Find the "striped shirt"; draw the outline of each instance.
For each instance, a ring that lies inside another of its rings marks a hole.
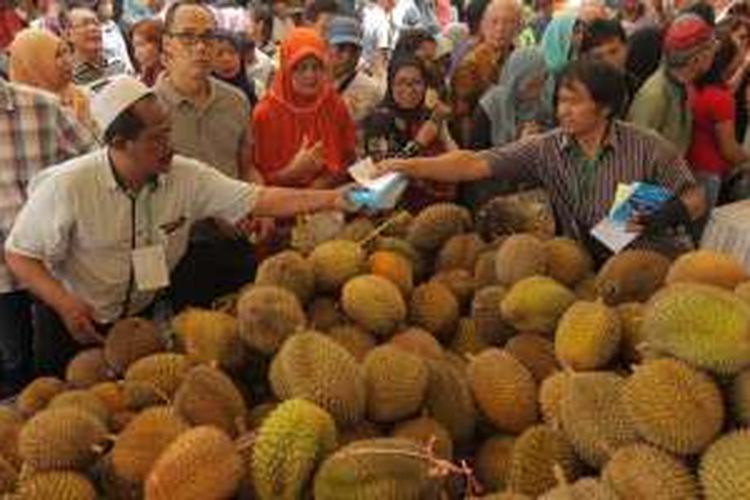
[[[29,180],[43,168],[84,153],[94,145],[94,138],[59,106],[57,99],[51,94],[17,84],[9,84],[0,78],[0,243],[3,243],[26,199],[26,190]],[[0,253],[0,294],[18,289]]]
[[[655,133],[621,121],[614,121],[595,161],[585,161],[582,157],[576,142],[559,128],[542,135],[533,136],[505,146],[487,150],[480,154],[489,164],[494,177],[516,183],[523,183],[541,186],[547,191],[563,233],[582,241],[587,241],[590,229],[607,215],[613,203],[618,183],[646,182],[663,186],[677,195],[696,184],[687,163],[668,142]]]

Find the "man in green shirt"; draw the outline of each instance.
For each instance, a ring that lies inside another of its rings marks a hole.
[[[681,154],[685,154],[692,140],[692,116],[690,108],[689,93],[690,85],[711,67],[717,46],[713,28],[695,14],[682,14],[673,21],[667,30],[664,41],[664,60],[661,66],[641,87],[635,97],[629,111],[629,120],[642,127],[656,131],[673,144]]]

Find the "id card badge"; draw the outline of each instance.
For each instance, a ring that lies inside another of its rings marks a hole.
[[[151,291],[163,288],[169,286],[169,273],[166,258],[165,250],[163,245],[154,245],[150,246],[132,249],[132,261],[133,265],[135,282],[139,291]]]

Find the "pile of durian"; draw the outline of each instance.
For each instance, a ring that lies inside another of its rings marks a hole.
[[[704,249],[686,254],[673,261],[650,250],[624,250],[596,270],[589,255],[575,241],[541,232],[516,233],[485,242],[475,231],[468,211],[446,203],[431,206],[410,219],[377,227],[367,218],[353,220],[336,238],[320,243],[306,255],[290,249],[263,260],[255,280],[219,310],[188,309],[174,318],[168,333],[139,317],[118,322],[102,346],[83,351],[70,362],[64,379],[36,378],[9,406],[0,408],[0,490],[8,499],[289,500],[368,500],[519,499],[730,500],[750,498],[750,333],[750,276],[735,258]]]

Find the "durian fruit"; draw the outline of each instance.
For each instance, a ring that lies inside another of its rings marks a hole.
[[[455,444],[462,444],[470,441],[474,434],[476,423],[476,410],[474,400],[465,375],[461,372],[447,360],[440,361],[428,361],[429,377],[424,406],[427,414],[443,426],[450,434]]]
[[[561,401],[560,412],[562,428],[581,459],[593,468],[600,469],[617,449],[638,442],[640,437],[631,423],[622,403],[622,393],[625,382],[623,378],[613,372],[584,372],[570,375]]]
[[[662,290],[649,302],[642,324],[643,332],[649,347],[671,355],[698,367],[722,374],[732,374],[741,370],[750,363],[750,306],[731,292],[713,286],[696,284],[676,284]]]
[[[684,282],[708,284],[731,290],[744,281],[750,279],[750,275],[746,272],[741,262],[735,257],[729,254],[707,249],[699,249],[682,255],[673,262],[665,279],[667,285]]]
[[[578,283],[576,285],[573,290],[578,299],[578,300],[595,301],[600,298],[599,294],[596,288],[597,278],[595,274],[591,273],[585,277]]]
[[[724,420],[724,408],[720,392],[713,380],[703,373],[678,360],[666,358],[647,362],[637,367],[624,384],[621,401],[632,424],[645,440],[670,452],[680,455],[697,454],[710,444],[721,430]]]
[[[342,447],[356,441],[379,438],[384,436],[382,429],[377,425],[366,420],[363,420],[354,426],[344,430],[343,432],[339,433],[338,445]]]
[[[254,406],[249,413],[248,420],[249,428],[253,430],[259,429],[262,424],[269,415],[277,408],[280,403],[270,401]],[[242,439],[241,435],[240,439]]]
[[[90,348],[80,352],[70,360],[66,368],[65,377],[66,381],[73,386],[84,388],[112,379],[112,374],[106,361],[103,348]]]
[[[265,259],[258,267],[254,283],[261,286],[269,285],[285,288],[296,295],[301,304],[306,304],[313,297],[315,286],[315,278],[312,264],[299,253],[292,250],[280,252]]]
[[[89,479],[82,474],[71,471],[47,471],[34,473],[19,484],[17,495],[20,499],[27,500],[94,500],[98,498],[95,488]]]
[[[335,326],[346,324],[348,322],[346,316],[340,308],[338,301],[332,298],[323,296],[318,296],[312,300],[308,307],[308,317],[309,327],[321,331],[328,331]]]
[[[552,341],[542,336],[530,333],[523,333],[514,336],[505,344],[504,349],[522,363],[530,372],[537,383],[540,383],[553,373],[559,370],[560,366],[555,355],[555,347]]]
[[[465,208],[452,203],[435,203],[420,211],[409,226],[407,240],[419,250],[431,252],[439,249],[453,236],[467,232],[471,228],[472,222],[470,212]]]
[[[138,317],[131,317],[117,321],[108,332],[104,345],[104,352],[107,362],[114,372],[119,375],[124,374],[130,365],[136,361],[147,356],[164,351],[165,346],[155,323],[149,320]]]
[[[428,264],[424,255],[405,239],[390,237],[380,237],[375,242],[373,252],[382,251],[394,252],[406,258],[411,264],[413,277],[415,282],[419,281],[424,277],[428,270]]]
[[[385,278],[370,274],[356,277],[347,282],[342,289],[341,302],[343,309],[350,318],[368,331],[380,338],[386,338],[392,335],[395,330],[406,318],[406,305],[402,295],[397,286]]]
[[[539,497],[539,500],[620,500],[615,491],[606,483],[595,478],[587,477],[570,484],[563,482],[543,495]]]
[[[21,460],[18,449],[18,437],[23,426],[24,421],[20,414],[15,411],[12,407],[0,405],[0,456],[7,460],[13,466],[17,468],[21,466]]]
[[[471,304],[471,316],[474,321],[478,335],[491,345],[502,345],[515,333],[514,329],[503,319],[500,306],[508,291],[505,287],[498,285],[491,285],[477,290]]]
[[[543,241],[531,234],[514,234],[505,239],[498,249],[495,260],[497,280],[500,284],[509,287],[526,278],[545,275],[547,271],[547,254]]]
[[[519,331],[544,334],[550,334],[554,333],[557,323],[564,313],[576,299],[575,294],[549,277],[533,276],[519,281],[512,286],[501,302],[501,313],[503,318]]]
[[[230,438],[220,430],[211,426],[198,426],[179,435],[158,458],[148,475],[145,485],[145,499],[150,500],[192,500],[196,499],[219,500],[232,497],[238,489],[242,473],[242,463],[234,444]]]
[[[96,395],[86,390],[79,389],[66,391],[54,397],[47,406],[47,409],[67,407],[74,407],[85,411],[94,416],[107,426],[110,418],[110,413],[108,409]]]
[[[597,275],[595,286],[597,293],[609,305],[615,305],[625,302],[644,302],[662,286],[672,261],[660,253],[648,250],[625,250],[610,257],[600,269]]]
[[[154,406],[145,410],[136,416],[123,430],[118,436],[111,453],[112,468],[117,477],[127,482],[139,484],[145,481],[150,470],[163,451],[179,436],[190,429],[190,425],[172,408],[167,406]]]
[[[244,398],[231,379],[220,370],[212,367],[203,365],[192,368],[185,377],[174,398],[174,408],[186,421],[195,426],[204,425],[212,425],[219,428],[231,436],[235,437],[244,430],[247,414],[247,408]]]
[[[477,258],[473,272],[474,278],[477,284],[478,289],[491,286],[498,285],[498,281],[495,272],[495,262],[496,250],[485,250]]]
[[[629,302],[618,305],[615,309],[620,320],[621,330],[621,337],[620,354],[626,362],[635,363],[640,362],[643,358],[641,350],[645,345],[645,339],[643,334],[642,323],[646,308],[644,304],[636,302]]]
[[[375,225],[369,217],[365,216],[359,216],[348,222],[340,232],[336,236],[337,239],[341,239],[353,241],[359,241],[364,239],[376,229]]]
[[[489,421],[500,430],[518,434],[537,421],[538,414],[537,403],[537,386],[529,370],[519,361],[504,350],[492,348],[483,352],[471,360],[467,372],[469,384],[477,404]]]
[[[295,500],[303,497],[314,472],[319,463],[336,448],[337,434],[334,421],[327,412],[314,404],[302,399],[291,399],[282,403],[265,419],[258,433],[253,446],[252,465],[252,475],[254,488],[259,500]]]
[[[119,476],[115,471],[112,462],[112,453],[108,453],[99,460],[90,471],[90,476],[94,481],[100,493],[100,498],[105,498],[108,500],[141,500],[143,496],[142,491],[142,483],[130,482]]]
[[[477,233],[466,233],[453,236],[447,240],[440,250],[436,260],[435,266],[437,270],[463,269],[469,272],[473,273],[478,256],[486,249],[486,244]]]
[[[750,431],[744,429],[726,433],[718,439],[705,451],[700,460],[699,477],[702,490],[705,500],[747,499],[750,491],[750,478],[747,473],[750,468]]]
[[[750,304],[750,279],[749,281],[745,281],[736,286],[733,292],[747,303]]]
[[[545,425],[536,425],[527,429],[516,439],[511,452],[508,480],[508,486],[511,490],[535,497],[554,487],[557,483],[555,467],[560,467],[566,480],[571,481],[576,479],[580,473],[580,465],[574,449],[562,432]]]
[[[174,353],[158,353],[142,358],[131,364],[125,374],[124,383],[125,394],[130,408],[139,409],[152,405],[169,403],[190,369],[191,365],[186,355]]]
[[[418,286],[412,293],[409,305],[409,319],[412,324],[430,331],[441,341],[448,341],[454,333],[459,316],[459,303],[448,287],[441,283],[432,281]]]
[[[429,370],[424,361],[418,356],[391,345],[382,345],[374,349],[366,356],[362,366],[365,378],[367,401],[367,415],[371,421],[382,423],[394,422],[413,415],[421,406],[424,400],[429,378]]]
[[[15,491],[18,477],[18,474],[14,466],[1,455],[0,456],[0,496]]]
[[[411,327],[402,331],[390,339],[389,344],[419,356],[425,359],[438,360],[443,360],[444,352],[442,347],[432,334],[425,330],[417,327]]]
[[[465,310],[470,303],[476,290],[476,282],[472,274],[468,271],[464,269],[451,269],[439,272],[432,277],[431,281],[435,281],[443,284],[451,291],[458,301],[460,309]]]
[[[382,438],[355,442],[342,448],[325,460],[316,475],[314,485],[314,499],[319,500],[363,500],[430,499],[439,498],[440,480],[431,473],[432,465],[422,446],[410,440],[389,438]]]
[[[616,311],[599,301],[595,302],[579,301],[568,308],[559,321],[555,334],[555,352],[560,363],[575,370],[593,370],[605,367],[616,354],[620,345],[621,335],[621,326],[619,317]]]
[[[567,391],[567,387],[570,382],[572,372],[560,370],[550,375],[543,380],[539,386],[538,401],[543,421],[549,425],[554,427],[558,427],[562,420],[561,412],[562,400]]]
[[[549,276],[567,287],[574,287],[595,270],[592,258],[583,246],[575,240],[564,237],[556,237],[543,242],[544,248],[546,252],[546,269]]]
[[[187,308],[172,319],[171,325],[189,360],[194,363],[215,363],[228,370],[240,368],[245,360],[244,346],[239,336],[239,326],[237,318],[224,312],[193,308]]]
[[[348,351],[355,357],[357,361],[361,362],[370,350],[372,350],[377,344],[376,339],[369,333],[359,326],[352,324],[345,324],[332,327],[327,333],[327,336],[334,340]]]
[[[52,398],[65,390],[65,386],[64,382],[54,377],[40,377],[35,379],[24,388],[19,394],[15,402],[15,406],[23,416],[28,417],[33,415],[39,411],[44,409]]]
[[[24,461],[36,471],[55,469],[83,469],[93,464],[97,456],[96,447],[102,444],[107,435],[107,429],[100,420],[85,410],[73,407],[61,407],[40,412],[30,419],[21,430],[18,443],[20,455]]]
[[[742,426],[750,427],[750,369],[746,369],[736,375],[732,381],[729,391],[729,407],[736,423]]]
[[[474,465],[476,475],[485,490],[489,492],[497,492],[505,489],[508,485],[508,480],[510,472],[512,451],[516,440],[514,436],[500,435],[495,435],[485,440],[479,447],[476,454],[475,467]]]
[[[296,398],[307,399],[329,412],[341,429],[360,422],[364,416],[366,406],[365,383],[363,372],[355,358],[345,349],[321,333],[310,331],[295,334],[284,343],[271,364],[268,377],[274,393],[281,400]]]
[[[509,491],[504,492],[500,492],[482,496],[477,498],[479,500],[533,500],[527,496],[522,494]]]
[[[697,500],[699,496],[698,482],[686,465],[671,455],[657,448],[644,444],[635,444],[618,450],[610,459],[602,471],[602,478],[614,489],[621,500],[640,500],[646,498],[656,500]]]
[[[369,271],[374,275],[380,276],[392,282],[400,290],[404,297],[408,297],[413,289],[414,285],[414,276],[412,264],[408,258],[395,251],[388,251],[382,250],[373,252],[370,256],[368,260]]]
[[[421,445],[426,449],[430,449],[439,457],[447,460],[451,460],[453,455],[453,444],[450,435],[443,426],[433,419],[424,416],[400,423],[393,430],[391,434],[392,438],[398,438],[409,439]]]
[[[471,354],[474,355],[480,353],[486,349],[493,346],[478,334],[474,318],[467,317],[459,318],[459,321],[456,332],[450,345],[452,351],[461,355]]]
[[[111,415],[122,412],[127,410],[128,404],[127,398],[124,389],[123,384],[113,381],[109,381],[96,384],[87,390],[99,399]]]
[[[271,354],[277,351],[281,344],[294,333],[305,326],[306,317],[298,299],[293,293],[284,288],[273,286],[252,286],[241,295],[237,305],[240,337],[248,346],[265,354]]]
[[[323,292],[335,292],[350,279],[364,272],[366,255],[358,243],[345,240],[331,240],[318,245],[312,252],[309,257],[313,270],[317,290]]]

